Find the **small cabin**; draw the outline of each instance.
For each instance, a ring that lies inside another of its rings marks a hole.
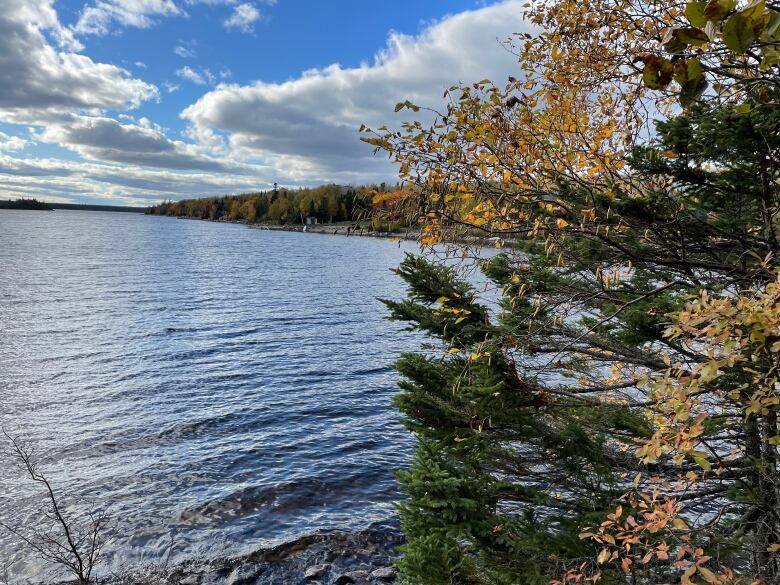
[[[318,221],[318,219],[317,218],[312,216],[307,216],[305,221],[306,225],[317,225]]]

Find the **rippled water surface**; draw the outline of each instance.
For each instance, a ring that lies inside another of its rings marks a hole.
[[[120,213],[0,211],[0,423],[35,443],[43,469],[64,494],[78,494],[82,501],[108,505],[120,531],[110,546],[111,563],[133,563],[165,556],[173,535],[173,555],[177,560],[240,554],[268,544],[327,528],[356,529],[392,514],[392,501],[398,497],[391,470],[403,465],[412,445],[389,401],[397,390],[391,364],[400,352],[418,347],[420,339],[384,319],[385,311],[376,296],[401,297],[404,284],[390,271],[403,257],[398,245],[385,240],[255,230],[240,226]],[[0,517],[26,518],[34,501],[29,485],[5,464],[0,467]],[[0,550],[5,558],[17,558],[16,573],[32,577],[39,569],[6,534],[0,533]]]

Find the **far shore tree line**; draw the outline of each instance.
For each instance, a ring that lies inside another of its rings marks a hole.
[[[148,214],[163,215],[211,220],[243,221],[249,223],[263,223],[283,225],[302,224],[310,217],[316,218],[318,223],[332,223],[358,221],[371,215],[377,194],[396,191],[397,187],[389,187],[385,185],[345,186],[330,184],[309,188],[292,189],[280,188],[259,192],[166,202],[150,207]]]

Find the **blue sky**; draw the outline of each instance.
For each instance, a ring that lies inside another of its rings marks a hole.
[[[11,7],[0,15],[0,198],[22,195],[58,200],[130,204],[266,188],[275,181],[290,186],[327,182],[356,183],[394,179],[395,169],[358,140],[357,126],[400,122],[392,107],[395,102],[407,98],[429,106],[440,106],[442,89],[454,83],[516,75],[515,58],[499,43],[525,28],[519,1],[430,0],[375,3],[358,0],[325,2],[290,0],[10,0]]]

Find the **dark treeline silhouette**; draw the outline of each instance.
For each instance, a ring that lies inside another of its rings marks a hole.
[[[143,213],[148,209],[144,207],[124,206],[110,205],[66,203],[52,203],[51,206],[54,209],[70,210],[91,211],[123,212],[134,213]]]
[[[0,209],[32,210],[50,210],[54,209],[50,205],[43,201],[40,201],[34,198],[17,198],[19,199],[8,201],[0,201]]]
[[[328,223],[357,220],[368,215],[372,209],[372,199],[376,193],[388,189],[384,184],[379,186],[343,186],[332,184],[311,188],[291,189],[277,188],[267,191],[226,196],[184,200],[173,202],[165,202],[150,208],[148,214],[163,215],[213,220],[245,221],[251,223],[301,224],[308,217],[315,217],[319,223]]]

